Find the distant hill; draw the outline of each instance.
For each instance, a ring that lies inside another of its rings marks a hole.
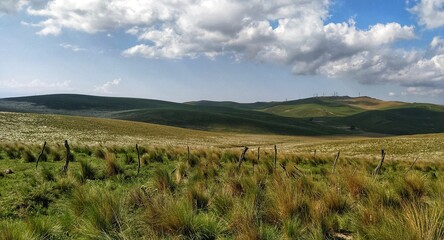
[[[255,133],[268,133],[288,135],[317,135],[378,133],[383,134],[407,134],[444,132],[444,107],[439,105],[384,101],[368,97],[320,97],[281,102],[267,102],[247,103],[204,101],[181,103],[145,99],[105,97],[69,94],[48,95],[0,99],[0,111],[44,113],[87,116],[128,120],[203,130]]]

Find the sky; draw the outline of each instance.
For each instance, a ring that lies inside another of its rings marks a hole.
[[[354,96],[364,95],[387,100],[444,104],[444,0],[234,0],[0,0],[0,98],[53,93],[75,93],[106,96],[136,97],[181,102],[200,100],[222,100],[244,102],[269,101],[282,101],[317,96],[345,95]]]

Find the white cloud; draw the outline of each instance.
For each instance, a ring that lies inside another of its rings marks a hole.
[[[121,80],[122,79],[118,78],[111,81],[109,81],[103,84],[103,85],[93,87],[95,92],[105,93],[107,94],[112,93],[111,88],[118,86],[120,84]]]
[[[408,87],[444,87],[444,40],[435,37],[427,50],[408,50],[393,48],[395,42],[416,38],[414,26],[404,26],[397,23],[379,23],[364,29],[357,28],[354,20],[338,23],[328,23],[330,0],[282,0],[270,1],[248,0],[243,1],[227,0],[144,0],[51,0],[44,8],[29,7],[27,11],[30,15],[42,17],[42,22],[29,24],[40,28],[38,35],[58,35],[65,29],[72,29],[93,34],[97,32],[111,32],[116,29],[122,29],[139,40],[137,44],[123,51],[123,55],[129,57],[162,58],[175,59],[205,57],[212,59],[224,55],[232,56],[234,59],[286,65],[297,75],[321,75],[340,78],[344,77],[370,84],[391,82]],[[443,0],[422,0],[410,10],[422,19],[423,9],[430,8],[440,12]],[[97,91],[107,92],[114,85],[110,84],[97,87]],[[422,20],[423,24],[430,27],[439,25]],[[436,12],[433,18],[437,21],[443,18]]]
[[[418,87],[408,87],[405,92],[400,93],[405,96],[409,95],[428,96],[435,97],[433,96],[443,95],[444,93],[444,88],[436,88]]]
[[[440,27],[444,26],[444,0],[420,0],[416,5],[409,9],[410,12],[417,15],[419,23],[427,28],[431,29]]]
[[[62,43],[60,44],[59,45],[59,46],[65,49],[67,49],[75,52],[86,51],[87,49],[79,47],[79,46],[66,43]]]
[[[390,92],[389,91],[388,96],[393,97],[397,95],[395,92]]]
[[[26,0],[1,0],[0,3],[0,15],[5,14],[9,14],[20,10],[23,6],[27,4],[28,1]]]
[[[18,81],[14,79],[9,80],[0,80],[0,88],[18,92],[39,92],[62,91],[68,91],[72,90],[71,84],[71,80],[56,82],[49,82],[37,79],[29,81]]]

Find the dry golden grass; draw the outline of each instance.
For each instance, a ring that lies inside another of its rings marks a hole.
[[[44,141],[51,143],[62,143],[66,138],[75,145],[88,146],[132,146],[137,143],[163,147],[168,146],[175,148],[184,148],[188,145],[194,148],[232,148],[236,149],[240,146],[249,145],[250,149],[247,155],[254,159],[259,145],[262,150],[271,152],[274,144],[278,145],[278,154],[288,153],[309,156],[316,150],[318,157],[331,157],[341,149],[341,159],[347,158],[352,159],[365,159],[378,161],[381,148],[387,151],[386,161],[412,161],[418,157],[418,163],[439,160],[444,158],[444,134],[435,134],[404,136],[375,136],[371,137],[365,136],[340,136],[318,137],[269,135],[206,132],[145,123],[95,118],[21,113],[12,113],[0,112],[0,143],[7,144],[11,143],[34,144],[40,144]]]

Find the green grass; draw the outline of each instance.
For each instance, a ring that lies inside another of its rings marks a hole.
[[[260,161],[256,165],[253,174],[252,161],[256,159],[257,150],[251,148],[246,155],[246,160],[239,170],[236,159],[243,148],[228,149],[204,147],[191,149],[191,161],[187,161],[186,148],[140,145],[140,149],[148,159],[137,176],[137,162],[128,162],[127,156],[134,154],[134,147],[121,145],[91,146],[70,144],[76,161],[70,163],[67,175],[60,175],[60,169],[64,162],[48,160],[40,164],[36,172],[34,162],[28,162],[24,157],[9,159],[7,152],[12,150],[35,153],[39,152],[39,145],[0,143],[0,170],[12,168],[15,173],[0,175],[0,239],[340,239],[345,236],[355,239],[389,239],[394,236],[406,239],[442,239],[444,235],[444,183],[444,165],[441,158],[418,161],[410,171],[406,172],[411,163],[410,159],[394,160],[386,159],[379,177],[372,174],[377,162],[373,159],[348,157],[346,150],[339,160],[335,173],[330,172],[335,156],[319,154],[315,159],[313,155],[290,152],[278,152],[278,169],[274,170],[272,149],[263,147]],[[64,152],[63,146],[48,142],[50,152]],[[93,154],[102,148],[104,154]],[[357,149],[361,145],[350,146]]]

